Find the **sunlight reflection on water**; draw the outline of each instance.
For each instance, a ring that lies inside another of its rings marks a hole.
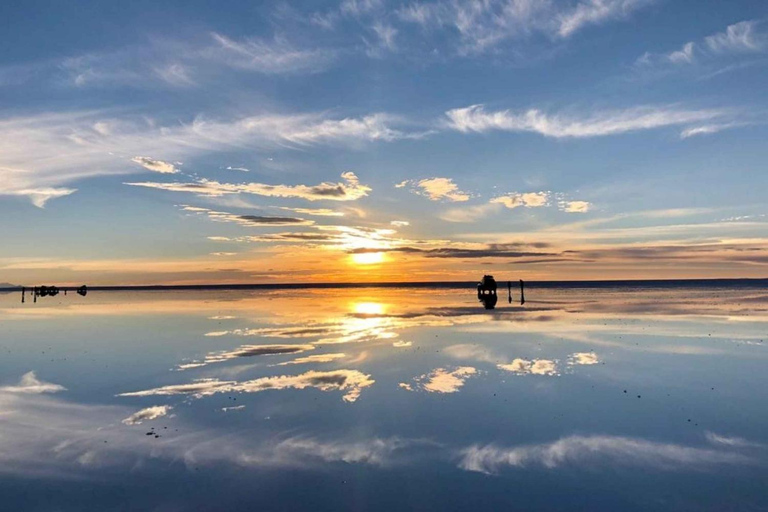
[[[768,416],[764,404],[768,294],[758,289],[669,289],[529,290],[525,306],[503,304],[491,312],[483,309],[470,289],[370,289],[179,292],[91,292],[87,297],[67,296],[20,304],[14,294],[0,295],[1,342],[0,379],[0,493],[12,509],[57,507],[62,510],[120,508],[123,498],[116,490],[128,485],[137,489],[131,497],[138,509],[162,505],[178,509],[325,508],[465,508],[480,488],[487,506],[556,509],[564,503],[587,503],[593,510],[644,510],[661,501],[691,508],[739,503],[768,506],[764,491],[768,445]],[[29,494],[16,486],[22,480],[41,506],[29,507]],[[310,486],[303,496],[290,491],[297,485]]]

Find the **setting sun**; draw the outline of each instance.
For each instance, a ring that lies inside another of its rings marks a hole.
[[[364,302],[362,303],[355,303],[352,308],[355,313],[361,315],[381,315],[385,313],[385,309],[384,305],[380,303],[370,302]]]
[[[359,265],[363,265],[378,264],[384,262],[384,254],[381,252],[375,252],[371,253],[363,253],[353,254],[351,257],[351,261],[355,264]]]

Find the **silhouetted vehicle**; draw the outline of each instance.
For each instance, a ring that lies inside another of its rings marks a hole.
[[[477,288],[478,300],[483,303],[486,309],[494,309],[498,300],[497,291],[497,285],[493,276],[488,275],[484,275],[480,283],[478,283]]]
[[[86,285],[83,285],[77,289],[77,293],[82,296],[86,296],[87,292],[87,288]]]
[[[48,296],[54,296],[58,295],[59,291],[58,287],[54,286],[46,286],[44,285],[40,287],[38,292],[39,296],[43,297]]]

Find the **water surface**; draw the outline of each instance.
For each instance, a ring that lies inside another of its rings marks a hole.
[[[643,288],[638,286],[594,289],[529,289],[524,306],[501,299],[495,311],[484,311],[471,289],[407,289],[387,288],[181,292],[177,291],[91,292],[85,297],[69,294],[21,304],[19,294],[0,294],[0,497],[10,510],[768,510],[768,408],[766,404],[768,350],[768,292],[759,288]]]

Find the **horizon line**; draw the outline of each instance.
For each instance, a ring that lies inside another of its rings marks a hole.
[[[444,288],[474,286],[478,281],[404,281],[402,282],[321,282],[299,283],[233,283],[179,284],[131,285],[99,285],[87,286],[88,290],[100,291],[141,290],[234,290],[260,289],[365,288],[418,288],[437,287]],[[672,279],[622,279],[588,280],[523,280],[527,286],[544,288],[559,287],[591,287],[627,285],[664,286],[695,283],[715,285],[734,284],[760,285],[768,287],[768,277],[762,278],[694,278]],[[35,286],[17,285],[9,287],[0,287],[0,292],[22,291],[22,289],[34,290]],[[79,286],[59,286],[59,290],[76,290]],[[517,284],[521,279],[496,281],[499,283],[510,282]]]

